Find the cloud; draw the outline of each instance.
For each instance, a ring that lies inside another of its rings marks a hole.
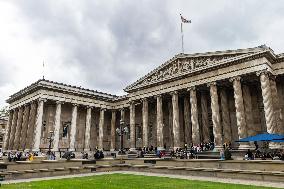
[[[265,43],[273,48],[277,53],[284,52],[283,40],[281,36],[284,30],[283,12],[284,6],[281,1],[268,2],[263,0],[257,1],[228,1],[224,0],[216,1],[205,0],[201,1],[164,1],[160,0],[154,1],[147,0],[137,1],[126,0],[96,1],[87,0],[83,1],[72,1],[67,0],[49,1],[27,0],[23,1],[0,1],[0,72],[1,76],[0,83],[0,105],[4,105],[4,100],[13,93],[42,77],[42,62],[45,61],[45,74],[47,79],[115,94],[124,94],[123,89],[130,84],[180,52],[181,47],[180,38],[180,22],[179,13],[192,20],[192,24],[184,25],[185,49],[188,53],[243,48],[257,46]]]

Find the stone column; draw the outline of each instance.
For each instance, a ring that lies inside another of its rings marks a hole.
[[[222,130],[220,116],[220,112],[218,100],[218,95],[216,82],[213,82],[208,84],[210,88],[211,104],[212,116],[213,128],[214,140],[215,144],[215,148],[218,149],[222,148]]]
[[[141,101],[143,101],[142,113],[143,119],[142,117],[143,125],[143,146],[147,147],[149,146],[148,135],[148,131],[149,133],[148,129],[149,115],[148,106],[148,102],[147,98],[145,98]]]
[[[70,136],[69,151],[75,151],[75,144],[76,134],[77,118],[78,104],[73,104],[72,113],[71,123]]]
[[[36,118],[35,127],[34,136],[33,151],[39,151],[41,136],[43,120],[43,115],[44,105],[45,99],[39,99],[38,104],[38,106]]]
[[[8,150],[9,146],[10,135],[11,131],[13,116],[14,112],[13,110],[9,110],[9,115],[7,127],[4,139],[4,143],[3,147],[4,145],[4,150]]]
[[[86,152],[90,151],[90,135],[91,127],[92,111],[92,107],[88,106],[87,108],[86,119],[86,123],[85,136],[84,151],[88,151]]]
[[[250,90],[249,86],[245,85],[243,85],[243,94],[245,113],[246,120],[247,132],[247,136],[252,136],[257,134],[255,130],[254,125],[252,111],[252,102]]]
[[[25,150],[26,143],[27,133],[28,126],[29,120],[30,108],[30,104],[26,104],[24,110],[23,121],[22,125],[21,134],[19,145],[20,150]]]
[[[110,151],[115,151],[115,147],[116,131],[116,110],[112,110],[111,126],[111,138]]]
[[[260,81],[262,93],[264,109],[266,124],[268,133],[272,133],[276,132],[276,128],[274,112],[273,105],[273,100],[269,78],[269,74],[265,69],[264,71],[258,72],[257,73],[258,76],[260,76]]]
[[[227,89],[225,88],[221,88],[220,93],[221,104],[222,122],[223,128],[224,142],[230,143],[234,142],[232,140],[232,134],[230,120],[229,106],[227,93]]]
[[[123,130],[126,126],[125,119],[125,109],[123,108],[121,109],[120,110],[120,114],[121,118],[120,121],[121,121],[125,124],[123,125],[122,126]],[[124,145],[125,143],[124,138],[126,137],[123,137],[127,135],[124,135],[126,134],[120,136],[120,142],[119,149],[121,149],[121,140]]]
[[[201,93],[201,104],[202,120],[202,127],[203,141],[201,142],[210,142],[209,125],[208,108],[208,101],[207,96],[203,90]]]
[[[284,130],[282,116],[282,112],[281,110],[279,96],[277,91],[276,78],[275,76],[271,77],[270,77],[271,95],[272,95],[274,111],[276,129],[276,133],[280,134],[284,134]]]
[[[192,143],[192,128],[190,120],[191,119],[190,116],[191,115],[190,112],[190,104],[189,99],[190,98],[186,97],[184,99],[184,115],[185,131],[185,143],[190,144]]]
[[[192,88],[189,88],[190,93],[190,97],[191,113],[192,131],[192,142],[195,146],[196,145],[200,144],[200,131],[198,119],[197,101],[196,92],[196,88],[194,87],[190,87]]]
[[[15,150],[19,150],[20,144],[21,131],[23,120],[24,106],[20,107],[19,109],[17,123],[15,136],[13,148]]]
[[[11,129],[9,143],[9,148],[7,149],[11,150],[13,149],[15,136],[16,129],[17,123],[18,113],[19,109],[18,108],[14,109],[14,111],[13,116]]]
[[[101,108],[100,112],[99,125],[99,135],[98,148],[99,150],[103,150],[103,143],[104,131],[103,133],[104,125],[104,120],[105,122],[104,117],[106,109]]]
[[[168,101],[168,105],[169,117],[169,123],[168,121],[169,127],[169,137],[170,149],[174,147],[173,136],[173,109],[172,102],[170,101]],[[191,138],[191,135],[190,136]]]
[[[34,136],[34,131],[36,118],[37,108],[37,104],[36,102],[32,102],[31,104],[31,108],[30,111],[28,124],[27,135],[25,143],[25,149],[28,150],[32,150],[33,146]]]
[[[136,148],[136,141],[135,139],[136,135],[135,120],[135,106],[134,102],[131,102],[130,105],[130,150],[135,150]]]
[[[163,132],[163,116],[162,101],[162,97],[163,96],[159,95],[155,98],[157,98],[157,146],[158,150],[164,150],[164,149],[163,145],[164,147]]]
[[[54,123],[54,134],[53,147],[52,151],[56,151],[55,152],[59,150],[59,144],[60,136],[59,138],[60,133],[61,119],[61,112],[62,102],[58,101],[56,103],[56,107]]]
[[[173,91],[175,92],[171,93],[172,97],[172,101],[173,115],[173,134],[174,140],[173,138],[174,142],[173,142],[174,144],[174,151],[176,148],[180,148],[180,132],[179,115],[179,110],[178,97],[178,93],[177,91]]]
[[[231,82],[233,82],[234,94],[235,103],[236,113],[237,125],[238,129],[238,133],[239,139],[247,137],[247,129],[245,117],[245,113],[243,97],[242,90],[241,81],[240,83],[241,78],[242,77],[238,76],[230,79]],[[239,147],[241,149],[245,149],[250,147],[246,144],[242,143]]]

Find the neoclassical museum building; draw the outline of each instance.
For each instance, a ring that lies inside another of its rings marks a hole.
[[[283,119],[284,99],[284,54],[276,54],[268,47],[263,45],[253,48],[190,54],[179,54],[174,57],[124,89],[127,95],[123,96],[118,96],[42,79],[10,96],[7,101],[10,105],[10,111],[4,147],[7,150],[27,150],[38,151],[48,149],[50,133],[53,133],[54,140],[51,145],[53,151],[65,150],[74,151],[92,151],[96,148],[107,150],[118,150],[120,146],[120,138],[116,132],[122,120],[125,127],[129,127],[129,132],[123,136],[124,146],[131,149],[147,146],[174,148],[183,147],[185,143],[194,145],[204,142],[214,142],[217,149],[221,147],[224,142],[231,142],[235,148],[246,148],[249,144],[239,145],[236,140],[263,132],[274,133],[284,133]]]

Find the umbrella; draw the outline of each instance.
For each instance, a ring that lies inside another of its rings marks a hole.
[[[284,138],[280,139],[275,139],[270,142],[284,142]]]
[[[278,140],[282,139],[282,140],[284,139],[284,135],[273,134],[265,133],[261,133],[263,134],[259,134],[245,138],[241,139],[235,142],[244,142],[259,141],[269,141],[267,142],[271,141],[274,142],[274,140]]]

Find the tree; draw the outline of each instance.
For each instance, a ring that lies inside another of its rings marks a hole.
[[[0,117],[8,117],[9,115],[9,110],[8,112],[9,108],[8,106],[5,106],[1,108],[0,111]]]

